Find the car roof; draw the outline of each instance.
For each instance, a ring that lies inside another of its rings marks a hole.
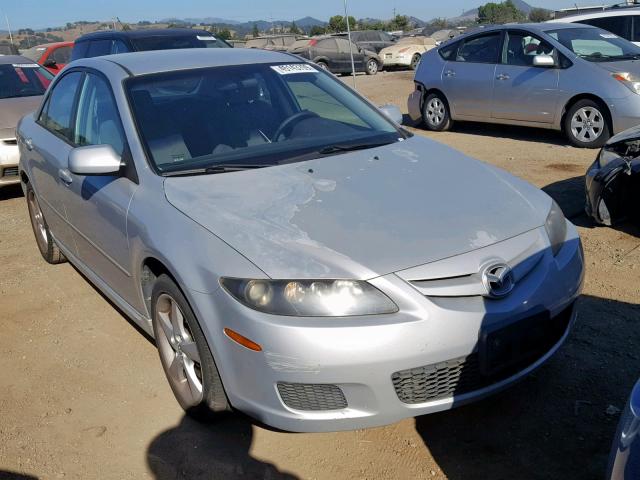
[[[255,49],[209,48],[193,48],[187,49],[166,50],[125,53],[89,58],[79,59],[72,64],[78,66],[100,67],[101,62],[110,62],[119,65],[131,75],[137,76],[154,73],[176,71],[210,67],[215,67],[269,63],[303,63],[304,59],[287,53]]]
[[[164,36],[197,35],[213,35],[209,32],[201,29],[179,28],[156,29],[150,28],[148,29],[142,29],[123,31],[112,30],[91,32],[84,35],[76,39],[76,43],[91,40],[102,39],[125,38],[136,38]]]
[[[49,48],[61,46],[70,46],[74,44],[74,42],[72,41],[63,41],[59,42],[53,42],[36,45],[30,48]]]
[[[0,65],[13,64],[36,64],[33,60],[20,55],[0,55]]]
[[[498,25],[479,26],[479,27],[469,30],[462,35],[451,39],[451,41],[457,41],[470,35],[480,34],[484,32],[508,30],[511,29],[520,29],[543,33],[552,30],[583,28],[598,28],[596,27],[582,24],[578,26],[574,23],[557,23],[545,22],[543,23],[513,23]]]
[[[588,12],[571,14],[558,19],[550,20],[549,23],[562,22],[574,22],[579,20],[583,20],[597,18],[603,18],[619,16],[640,15],[640,7],[617,7],[615,8],[611,8],[604,10],[592,11]]]

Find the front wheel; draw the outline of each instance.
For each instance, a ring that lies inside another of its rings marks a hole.
[[[230,410],[230,406],[217,368],[205,337],[185,297],[171,278],[163,274],[158,277],[153,287],[152,298],[153,317],[152,322],[155,340],[165,374],[177,401],[189,416],[201,421],[211,419],[221,412]]]
[[[50,229],[40,208],[38,200],[31,184],[27,182],[26,189],[26,196],[29,214],[32,227],[39,251],[44,259],[51,264],[63,263],[66,259],[59,249],[52,237]]]
[[[573,104],[566,113],[564,124],[564,131],[570,143],[575,146],[581,148],[599,148],[603,146],[610,137],[610,133],[604,109],[600,104],[592,100],[584,99]]]
[[[447,102],[439,93],[433,93],[428,95],[424,102],[422,115],[423,117],[423,121],[427,129],[434,131],[445,131],[451,128],[452,123]]]
[[[366,74],[369,75],[376,75],[378,71],[379,67],[378,62],[374,59],[369,59],[366,64]]]
[[[317,67],[318,66],[322,69],[326,71],[329,71],[329,68],[327,63],[323,61],[320,61],[316,62]]]

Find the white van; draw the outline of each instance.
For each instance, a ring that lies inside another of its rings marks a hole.
[[[549,22],[572,23],[578,23],[592,25],[608,31],[628,40],[640,46],[640,7],[611,7],[598,11],[591,11],[590,13],[576,14],[552,20]]]

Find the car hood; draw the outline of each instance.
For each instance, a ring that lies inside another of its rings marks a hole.
[[[0,134],[6,135],[10,130],[13,138],[15,129],[19,121],[22,117],[38,108],[42,99],[42,96],[31,96],[27,97],[23,97],[9,98],[0,100]]]
[[[385,54],[390,53],[394,54],[398,53],[402,50],[406,51],[413,50],[422,50],[425,48],[418,44],[399,44],[401,45],[396,44],[385,48],[380,51],[381,56]]]
[[[640,139],[640,126],[636,126],[621,132],[612,137],[607,141],[606,145],[612,145],[624,141],[635,140]]]
[[[624,60],[626,61],[606,62],[591,62],[594,64],[604,69],[614,73],[621,72],[628,72],[640,76],[640,61],[636,60]]]
[[[515,236],[544,224],[552,200],[535,187],[500,170],[475,160],[439,143],[418,136],[404,141],[377,148],[297,163],[231,173],[185,177],[168,177],[164,184],[166,197],[171,204],[234,248],[272,278],[344,278],[367,279],[471,251]]]

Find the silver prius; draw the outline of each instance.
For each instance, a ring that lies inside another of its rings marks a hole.
[[[609,137],[640,123],[640,47],[607,31],[587,25],[551,23],[537,24],[514,24],[484,28],[457,38],[424,54],[415,76],[415,89],[408,100],[409,114],[414,121],[422,120],[428,129],[437,131],[448,130],[455,120],[487,122],[562,130],[574,146],[592,148],[604,146]]]
[[[256,50],[196,49],[122,54],[74,61],[57,76],[37,113],[24,117],[18,128],[21,175],[37,243],[45,259],[53,264],[68,259],[137,324],[154,336],[168,381],[181,407],[199,419],[233,407],[277,428],[295,431],[326,431],[370,427],[445,409],[478,399],[508,386],[544,363],[566,339],[583,279],[583,257],[578,233],[551,198],[526,182],[433,141],[411,135],[330,74],[289,54]]]

